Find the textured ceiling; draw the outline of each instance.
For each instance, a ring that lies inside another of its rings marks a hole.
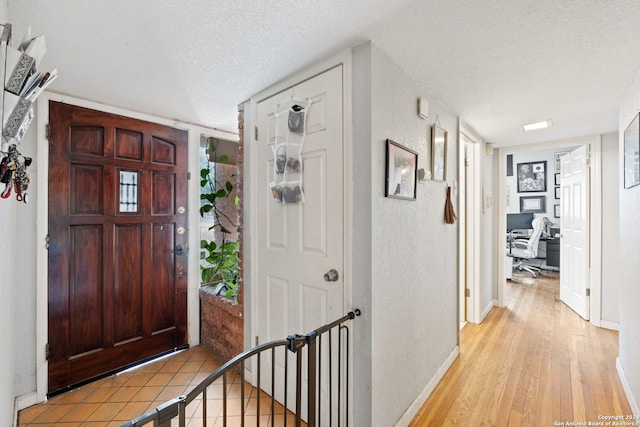
[[[604,1],[532,0],[415,0],[193,0],[186,2],[162,0],[9,0],[9,16],[14,28],[14,42],[19,41],[28,26],[47,37],[48,52],[40,69],[58,68],[59,77],[50,90],[123,108],[212,127],[235,130],[238,104],[286,75],[341,50],[371,39],[433,96],[439,99],[488,141],[500,146],[520,144],[615,131],[617,127],[617,107],[640,64],[640,4],[635,0]],[[519,129],[523,123],[553,119],[553,128],[526,134]]]

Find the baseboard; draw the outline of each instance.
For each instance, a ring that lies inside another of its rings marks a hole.
[[[640,407],[639,403],[636,399],[628,382],[626,376],[620,363],[619,358],[616,358],[616,367],[618,374],[620,380],[624,390],[626,396],[634,416],[640,416]]]
[[[492,300],[488,305],[482,312],[480,322],[482,322],[486,317],[494,306],[497,306],[498,303],[497,300]]]
[[[619,322],[608,321],[606,320],[601,320],[600,323],[600,327],[602,328],[619,331]]]
[[[394,425],[396,427],[405,427],[409,425],[427,399],[449,368],[459,355],[459,346],[456,346],[436,373],[416,399]]]
[[[32,392],[15,398],[14,407],[14,426],[18,426],[18,413],[19,411],[29,407],[38,403],[37,394],[36,392]]]

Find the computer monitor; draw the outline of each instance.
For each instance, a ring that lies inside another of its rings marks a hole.
[[[520,213],[518,214],[507,214],[507,231],[516,230],[526,230],[532,228],[532,224],[534,217],[533,213]]]

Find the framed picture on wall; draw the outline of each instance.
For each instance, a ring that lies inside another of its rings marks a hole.
[[[417,152],[409,149],[387,138],[386,161],[386,171],[385,194],[386,197],[410,200],[416,200],[417,169]]]
[[[438,181],[445,181],[446,167],[446,160],[447,142],[448,132],[436,125],[432,125],[432,172],[433,180]]]
[[[554,218],[560,218],[560,205],[556,205],[558,204],[554,205]]]
[[[554,154],[555,166],[555,172],[560,172],[561,168],[561,159],[569,152],[557,152]]]
[[[546,169],[547,161],[540,161],[538,162],[517,163],[517,180],[518,192],[546,192]]]
[[[555,187],[554,192],[554,198],[556,199],[560,199],[560,195],[561,193],[560,191],[561,187]]]
[[[640,113],[638,113],[624,132],[624,189],[629,188],[634,186],[640,184]]]
[[[520,213],[546,213],[546,200],[545,196],[525,196],[520,198]]]
[[[560,184],[560,173],[555,173],[554,176],[554,184],[555,186],[559,186]]]

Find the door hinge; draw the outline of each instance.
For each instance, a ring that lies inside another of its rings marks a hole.
[[[470,297],[470,290],[469,288],[465,288],[465,297]]]
[[[255,346],[258,346],[259,344],[259,336],[255,336]]]
[[[45,346],[45,360],[48,361],[50,360],[50,346],[48,342]]]
[[[590,297],[590,288],[587,288],[586,291],[586,296],[589,297]]]
[[[191,178],[191,172],[187,172],[187,180],[190,180]]]
[[[48,233],[45,238],[45,247],[48,251],[49,250],[50,244],[50,237]]]
[[[258,138],[258,127],[256,126],[254,126],[254,133],[255,139],[257,142]]]
[[[45,126],[45,139],[49,140],[50,138],[50,126],[51,125],[47,124]]]

